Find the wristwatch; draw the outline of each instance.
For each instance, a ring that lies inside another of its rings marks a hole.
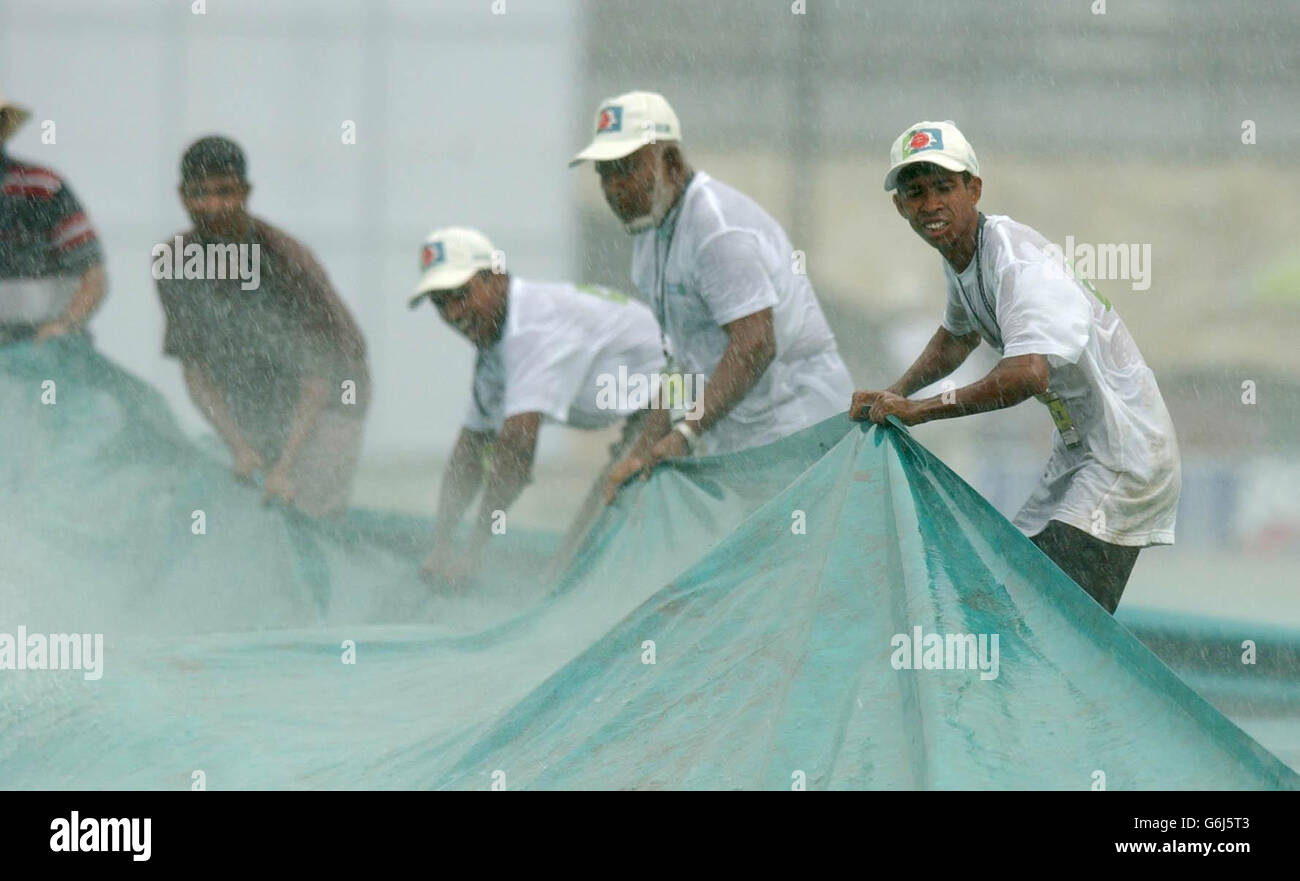
[[[694,429],[684,419],[678,421],[673,425],[672,430],[677,432],[683,436],[687,443],[688,450],[693,453],[697,446],[701,435]]]

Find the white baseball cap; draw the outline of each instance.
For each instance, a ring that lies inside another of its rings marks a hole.
[[[887,192],[896,189],[897,174],[907,165],[928,162],[950,171],[959,172],[968,171],[974,176],[979,176],[979,166],[974,150],[952,121],[920,121],[906,130],[895,140],[890,153],[891,166],[885,178],[884,187]]]
[[[632,153],[649,143],[681,141],[680,123],[675,113],[665,98],[657,92],[634,91],[602,101],[596,113],[593,141],[570,161],[569,166],[573,167],[587,160],[604,161],[619,159]]]
[[[30,112],[26,107],[8,101],[0,91],[0,141],[7,140],[30,116]]]
[[[413,309],[424,296],[432,292],[459,288],[467,282],[480,270],[493,268],[495,250],[491,242],[479,231],[462,227],[447,227],[430,232],[422,244],[420,254],[420,267],[423,274],[409,302]]]

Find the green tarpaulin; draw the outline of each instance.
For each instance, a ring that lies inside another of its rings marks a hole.
[[[156,395],[78,342],[0,348],[0,464],[5,502],[0,513],[0,632],[104,633],[103,676],[89,681],[80,671],[0,670],[0,788],[189,788],[200,772],[208,788],[849,788],[1296,788],[1297,776],[1217,712],[1072,583],[1006,520],[898,426],[870,428],[834,418],[765,448],[664,466],[601,513],[568,569],[552,584],[539,583],[557,536],[507,533],[475,590],[432,592],[415,574],[432,525],[413,518],[362,511],[324,525],[260,503],[256,489],[236,485],[221,462],[185,441]],[[56,382],[57,403],[41,401],[47,379]],[[204,512],[205,532],[194,534],[195,511]]]

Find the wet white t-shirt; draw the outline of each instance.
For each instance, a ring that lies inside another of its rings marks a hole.
[[[704,452],[722,453],[770,443],[847,409],[853,392],[852,382],[807,276],[797,271],[794,250],[782,227],[748,196],[698,171],[661,226],[635,236],[631,278],[664,328],[676,370],[707,378],[713,374],[730,340],[722,325],[772,307],[776,347],[775,358],[751,390],[726,416],[703,435]]]
[[[465,427],[475,431],[500,431],[507,417],[537,411],[550,420],[583,429],[601,428],[647,405],[652,388],[642,385],[657,381],[665,363],[656,320],[645,305],[619,292],[601,286],[534,282],[512,277],[509,284],[506,320],[499,340],[479,352],[470,404],[464,420]]]
[[[948,290],[943,326],[956,336],[976,331],[1005,358],[1034,353],[1047,356],[1051,372],[1047,397],[1060,396],[1054,421],[1053,452],[1040,484],[1013,522],[1028,536],[1039,532],[1054,518],[1111,543],[1135,547],[1173,543],[1181,478],[1180,459],[1174,428],[1153,375],[1115,308],[1088,286],[1071,275],[1040,233],[1005,216],[989,215],[985,220],[977,255],[959,275],[943,260]]]

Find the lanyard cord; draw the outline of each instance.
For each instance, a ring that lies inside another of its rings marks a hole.
[[[662,263],[660,263],[659,248],[660,235],[656,228],[654,242],[655,252],[656,286],[658,293],[657,314],[661,335],[661,345],[666,365],[670,361],[666,333],[666,273],[677,226],[687,193],[696,173],[693,170],[684,183],[680,194],[672,210],[672,226],[668,235]]]
[[[978,216],[978,228],[974,259],[975,263],[978,288],[981,300],[990,317],[996,324],[996,315],[985,288],[982,271],[982,244],[984,235],[985,217],[981,212]],[[961,280],[961,273],[954,273],[955,277],[965,299],[969,303],[970,299]],[[970,310],[972,315],[980,325],[982,329],[986,329],[984,322],[980,317],[974,315],[974,310]],[[988,337],[1000,339],[1000,333],[989,333]]]
[[[510,313],[509,289],[514,286],[514,278],[508,280],[507,294],[505,303],[500,320],[497,339],[490,346],[477,349],[472,394],[474,403],[485,419],[490,415],[481,398],[478,387],[478,380],[486,364],[489,351],[499,343],[504,336],[506,319]]]
[[[485,349],[480,349],[477,354],[474,374],[474,380],[471,387],[474,404],[484,419],[488,419],[490,415],[479,394],[479,378],[484,368],[487,353]]]
[[[671,251],[672,240],[675,236],[675,222],[669,237],[662,264],[660,260],[660,237],[656,229],[654,242],[655,250],[656,288],[658,295],[656,314],[659,324],[661,339],[661,345],[666,365],[669,358],[665,325],[666,321],[666,302],[665,279],[668,257]]]
[[[995,319],[994,310],[986,292],[982,271],[982,244],[984,236],[985,217],[981,212],[978,216],[978,229],[976,255],[977,278],[978,288],[983,302],[991,317]]]

